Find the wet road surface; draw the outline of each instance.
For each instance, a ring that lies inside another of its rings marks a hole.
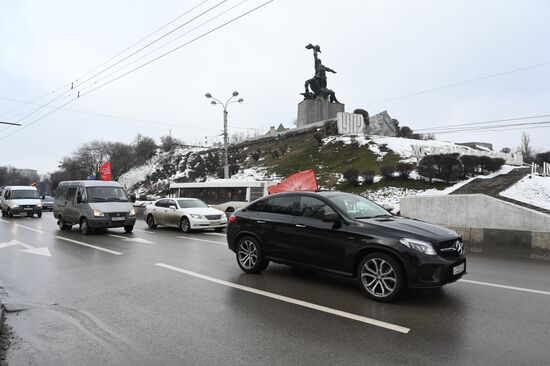
[[[546,262],[469,255],[468,274],[462,281],[437,290],[413,291],[395,304],[376,303],[364,297],[353,280],[272,263],[262,275],[246,275],[239,269],[233,253],[227,249],[224,235],[212,232],[184,234],[175,229],[161,228],[151,231],[139,220],[132,235],[120,229],[84,236],[74,229],[70,232],[59,232],[51,212],[40,218],[0,219],[0,284],[7,294],[0,294],[9,309],[22,311],[9,313],[7,319],[16,336],[7,357],[11,365],[263,365],[468,364],[550,364],[550,263]]]

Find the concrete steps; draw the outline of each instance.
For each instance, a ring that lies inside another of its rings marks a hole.
[[[515,168],[507,174],[500,175],[489,179],[482,179],[478,178],[452,192],[453,195],[460,194],[483,194],[530,209],[547,214],[550,214],[550,210],[545,209],[506,197],[500,196],[499,193],[507,189],[515,184],[530,173],[530,170],[526,168]]]

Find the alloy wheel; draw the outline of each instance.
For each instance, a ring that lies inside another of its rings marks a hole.
[[[381,297],[381,298],[389,296],[395,291],[397,284],[397,275],[392,265],[382,258],[372,258],[366,261],[361,270],[361,280],[364,287],[370,294],[376,297]]]
[[[250,240],[244,240],[239,244],[238,257],[239,262],[243,268],[248,269],[252,269],[256,265],[258,258],[258,251],[256,245]]]

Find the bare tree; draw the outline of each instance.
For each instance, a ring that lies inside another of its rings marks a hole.
[[[530,136],[524,132],[522,132],[521,141],[521,146],[520,144],[519,150],[523,155],[524,161],[529,162],[532,160],[533,156],[533,151],[532,147],[530,143]]]

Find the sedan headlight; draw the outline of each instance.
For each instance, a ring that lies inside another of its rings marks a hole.
[[[436,255],[436,252],[431,243],[424,241],[416,239],[407,238],[403,238],[399,240],[399,242],[410,249],[411,249],[418,252],[429,255]]]
[[[132,208],[129,213],[129,216],[135,216],[136,214],[135,210],[136,209]]]
[[[94,209],[93,212],[94,217],[103,217],[105,216],[104,213],[98,210]]]
[[[190,217],[194,219],[203,219],[202,215],[196,214],[190,214]]]
[[[20,207],[19,204],[15,203],[14,202],[11,206],[11,208],[19,208]]]
[[[41,205],[40,203],[36,205],[36,208],[42,208],[42,203]]]

